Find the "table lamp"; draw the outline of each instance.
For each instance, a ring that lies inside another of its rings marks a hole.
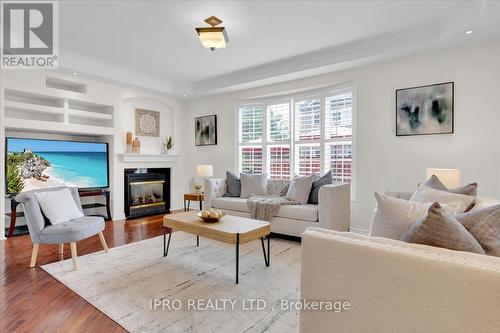
[[[442,183],[444,185],[448,188],[454,188],[459,186],[460,184],[460,170],[458,169],[452,169],[432,168],[428,168],[426,171],[426,176],[428,180],[432,175],[435,175]]]
[[[213,165],[197,165],[197,168],[196,168],[198,176],[203,178],[203,184],[207,177],[209,177],[213,176]],[[203,187],[202,185],[195,185],[195,187],[196,191],[200,191]]]
[[[209,177],[213,176],[213,165],[197,165],[197,175],[201,177]]]

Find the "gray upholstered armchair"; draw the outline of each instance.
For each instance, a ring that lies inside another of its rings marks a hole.
[[[49,223],[43,215],[37,199],[34,193],[60,190],[64,187],[57,187],[55,188],[34,190],[21,193],[16,196],[15,200],[22,204],[29,231],[33,244],[33,248],[30,267],[35,267],[39,244],[59,244],[59,253],[63,254],[64,243],[70,243],[71,252],[73,265],[73,269],[77,270],[77,257],[76,242],[83,239],[96,235],[98,235],[105,251],[108,251],[106,242],[102,232],[105,226],[103,217],[86,216],[73,220],[53,225]],[[76,203],[78,208],[83,212],[78,190],[79,189],[68,187]]]

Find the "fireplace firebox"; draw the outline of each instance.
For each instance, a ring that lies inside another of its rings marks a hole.
[[[127,218],[133,218],[156,214],[166,213],[170,212],[170,168],[149,168],[147,169],[125,169],[125,214]]]

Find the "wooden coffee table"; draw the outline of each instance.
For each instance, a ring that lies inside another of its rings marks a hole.
[[[163,224],[164,228],[164,241],[163,254],[165,258],[168,254],[172,231],[182,231],[197,235],[197,246],[199,246],[199,236],[215,240],[229,244],[235,244],[236,256],[236,284],[238,284],[239,270],[239,252],[240,244],[244,244],[260,238],[261,242],[266,266],[270,266],[270,225],[268,222],[247,218],[228,215],[224,216],[219,222],[211,223],[205,222],[198,217],[196,211],[189,211],[187,212],[165,215]],[[267,239],[267,252],[264,243],[265,236]],[[168,232],[168,242],[165,240]]]

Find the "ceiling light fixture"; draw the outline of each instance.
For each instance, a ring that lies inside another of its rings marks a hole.
[[[77,76],[77,73],[75,72],[71,73],[74,75],[72,76]]]
[[[214,16],[211,16],[204,20],[208,24],[212,27],[199,27],[195,28],[199,37],[201,42],[205,48],[208,48],[214,51],[219,48],[225,48],[228,41],[228,37],[226,31],[224,27],[215,27],[223,22],[223,21]]]
[[[470,35],[474,32],[472,30],[468,30],[464,33],[466,33],[466,35]]]

